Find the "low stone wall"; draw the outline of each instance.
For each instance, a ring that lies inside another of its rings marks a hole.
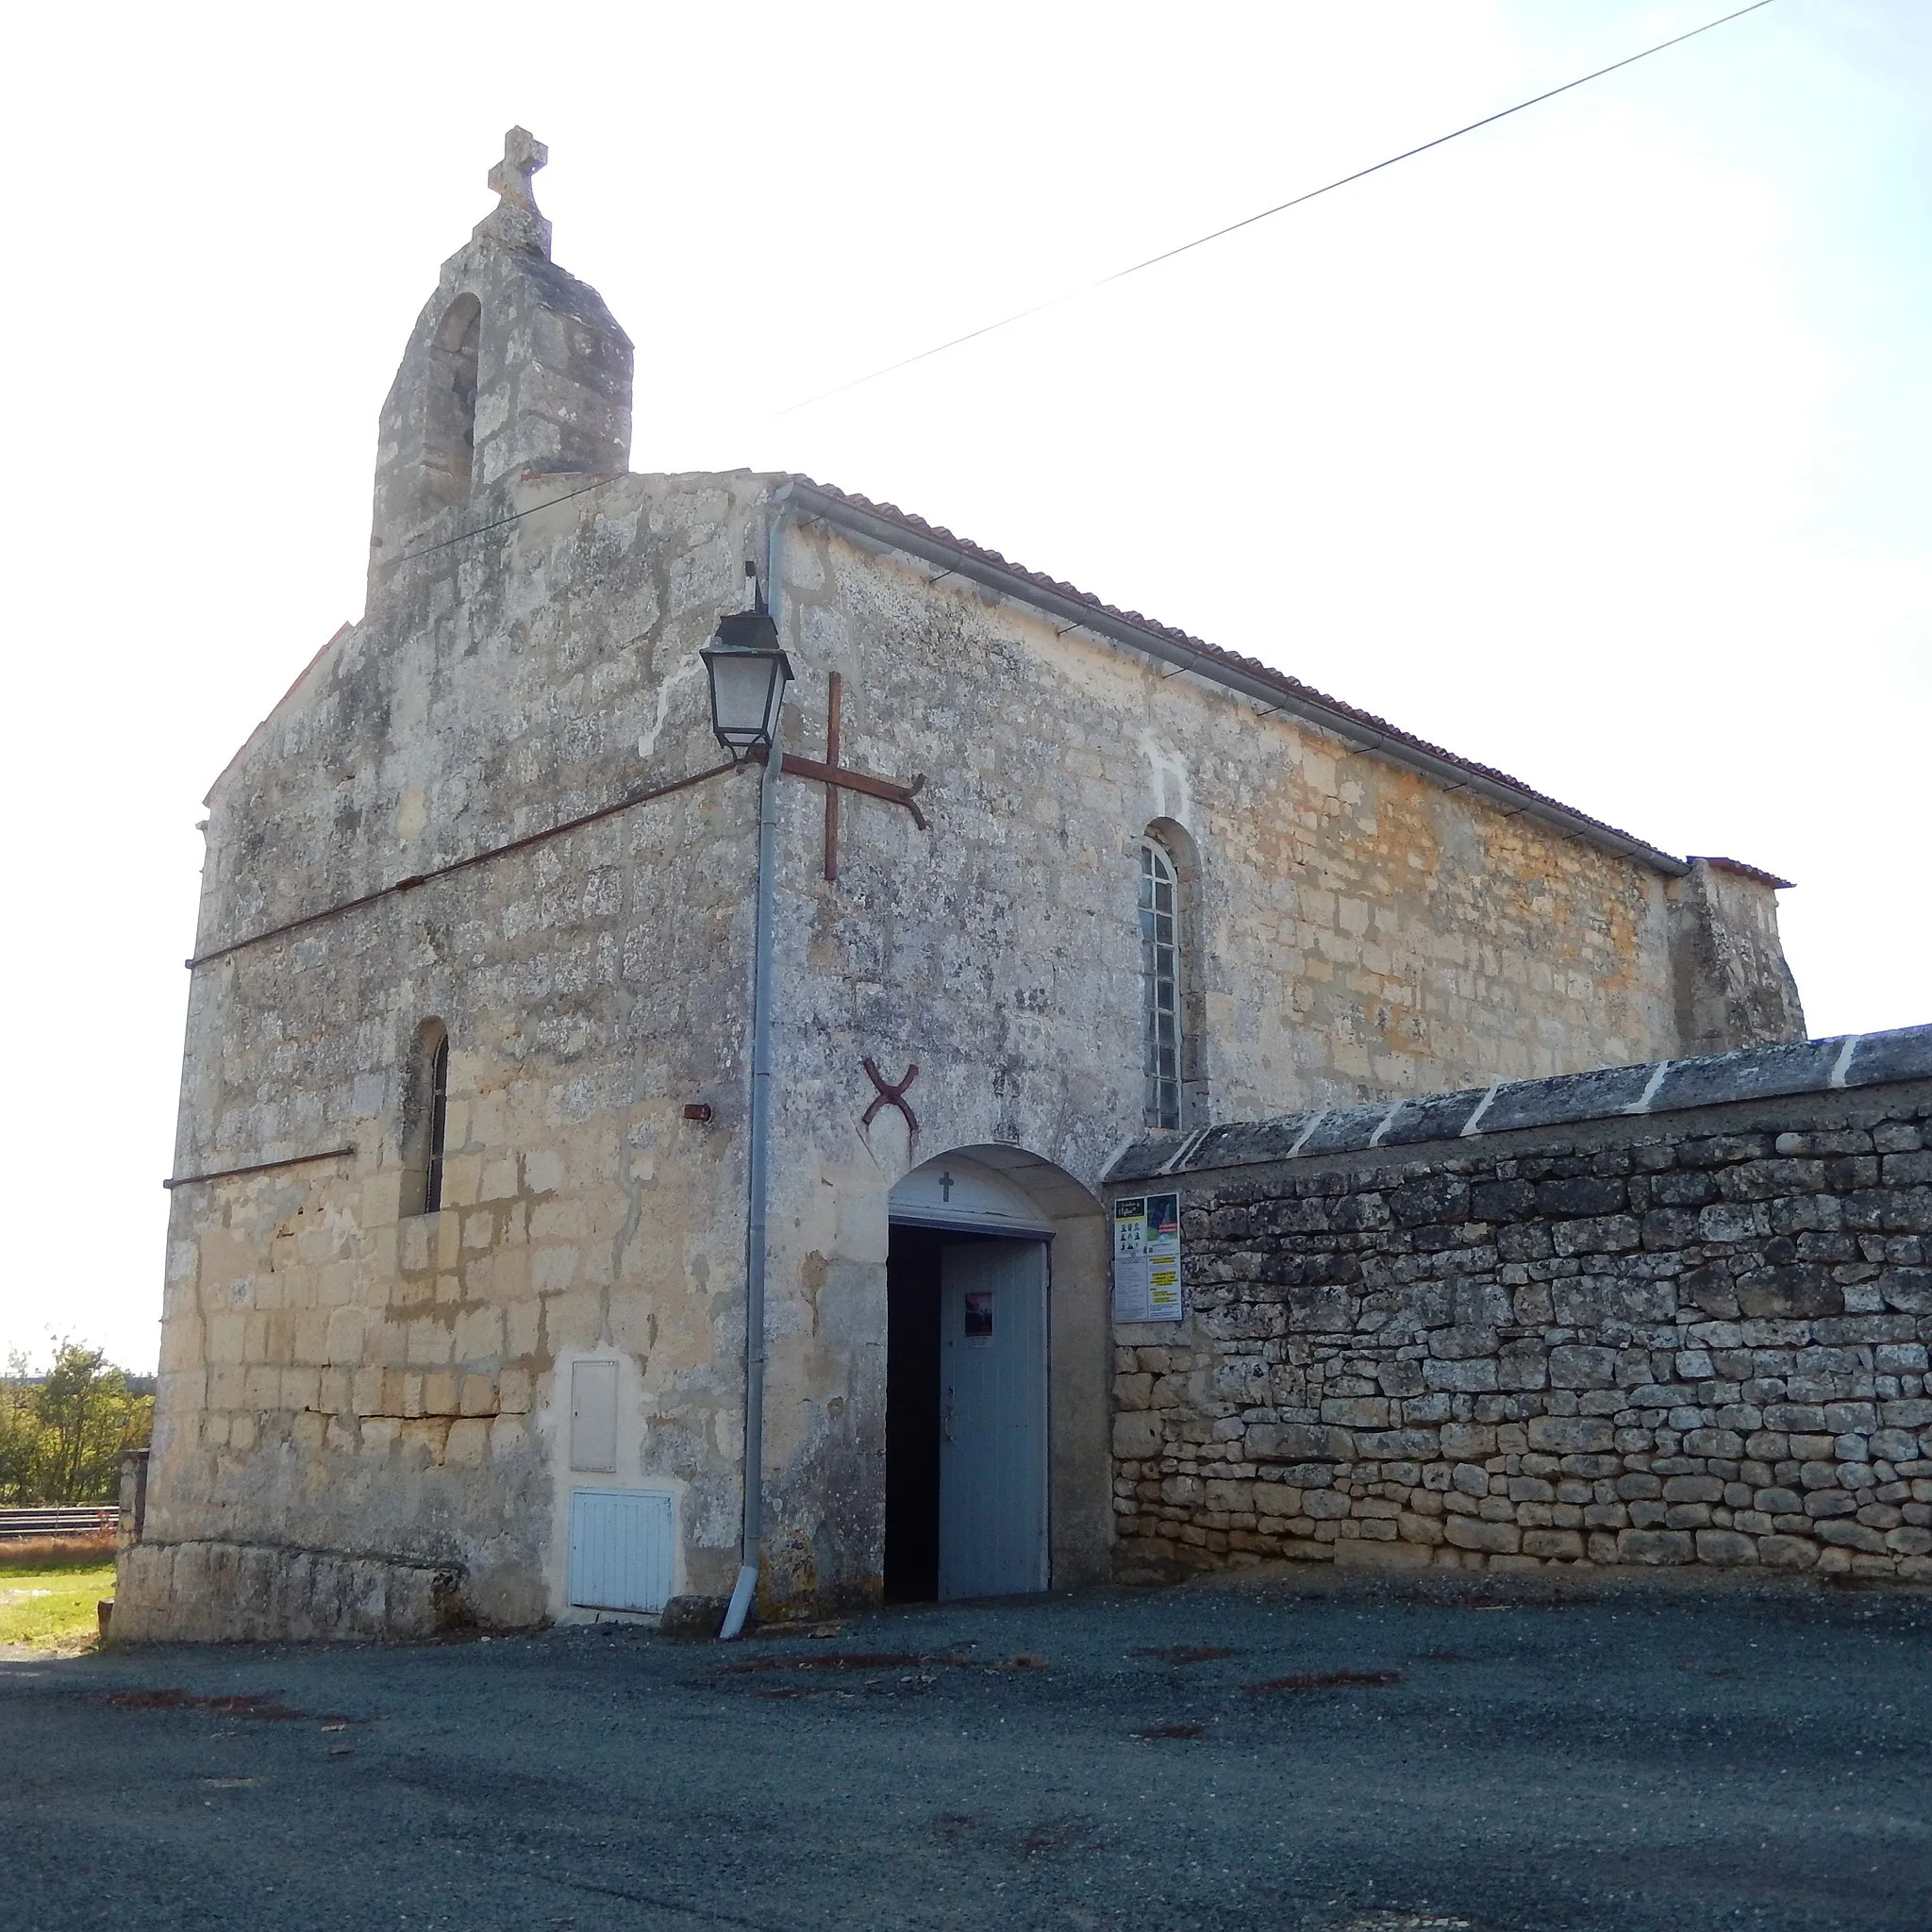
[[[136,1542],[119,1557],[114,1611],[109,1628],[112,1641],[316,1641],[421,1638],[466,1622],[460,1567],[417,1565],[378,1557],[211,1541],[174,1543]]]
[[[1179,1191],[1188,1317],[1175,1330],[1122,1330],[1116,1356],[1115,1490],[1121,1569],[1197,1568],[1282,1558],[1506,1568],[1590,1564],[1740,1564],[1932,1583],[1932,1041],[1930,1028],[1879,1038],[1872,1085],[1848,1085],[1853,1045],[1831,1041],[1677,1064],[1670,1077],[1706,1104],[1648,1112],[1668,1070],[1633,1070],[1408,1104],[1411,1145],[1389,1146],[1398,1108],[1216,1130],[1190,1150],[1146,1142],[1116,1166],[1133,1191]],[[1490,1134],[1487,1119],[1534,1121],[1539,1108],[1571,1118]],[[1337,1151],[1281,1157],[1319,1140]]]

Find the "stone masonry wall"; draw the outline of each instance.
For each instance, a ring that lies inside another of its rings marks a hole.
[[[1115,1481],[1121,1567],[1206,1567],[1281,1558],[1506,1568],[1586,1564],[1746,1565],[1932,1583],[1932,1079],[1851,1093],[1807,1094],[1383,1151],[1136,1180],[1133,1188],[1180,1187],[1188,1319],[1177,1330],[1123,1329],[1116,1354]],[[1913,1058],[1932,1060],[1932,1029],[1919,1029]]]

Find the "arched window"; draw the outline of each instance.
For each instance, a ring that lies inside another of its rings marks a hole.
[[[1140,908],[1142,986],[1144,1124],[1153,1128],[1178,1128],[1181,1123],[1182,1072],[1182,968],[1179,891],[1174,863],[1168,852],[1152,839],[1143,839],[1141,850]]]
[[[475,295],[463,294],[450,305],[433,338],[429,391],[425,399],[425,484],[431,498],[445,505],[465,505],[471,497],[480,343],[481,307]]]
[[[425,1020],[416,1031],[405,1084],[401,1145],[404,1174],[400,1213],[406,1216],[436,1212],[441,1204],[450,1040],[441,1020]]]

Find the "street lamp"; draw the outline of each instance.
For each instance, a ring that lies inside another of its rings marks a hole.
[[[722,616],[712,643],[701,651],[709,679],[714,733],[739,766],[762,753],[755,908],[746,1252],[747,1307],[744,1494],[741,1569],[720,1633],[725,1641],[740,1636],[756,1593],[762,1526],[762,1430],[765,1369],[765,1302],[772,1086],[773,944],[777,842],[777,781],[785,764],[779,729],[785,689],[793,676],[770,609],[757,608]],[[771,527],[769,583],[777,597],[783,514]]]
[[[904,806],[923,830],[926,824],[915,800],[924,777],[902,785],[840,766],[837,733],[839,675],[830,676],[826,764],[784,754],[779,726],[786,688],[794,675],[779,641],[778,608],[783,581],[782,544],[791,484],[780,487],[768,534],[767,581],[770,606],[722,615],[712,642],[701,651],[709,681],[714,733],[739,767],[761,755],[754,937],[750,1101],[747,1147],[746,1322],[743,1509],[740,1571],[719,1635],[728,1641],[741,1634],[758,1589],[763,1516],[762,1441],[765,1370],[765,1308],[773,1073],[774,942],[775,879],[778,853],[778,779],[795,766],[798,778],[825,785],[828,798],[826,879],[836,877],[830,802],[841,785]]]
[[[714,734],[740,765],[759,752],[768,753],[775,742],[786,686],[793,676],[787,656],[780,646],[774,621],[767,610],[757,609],[723,615],[714,641],[701,651],[708,675]]]

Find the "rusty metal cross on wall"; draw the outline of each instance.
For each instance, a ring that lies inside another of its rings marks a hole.
[[[843,788],[883,799],[905,808],[922,831],[928,825],[915,799],[926,781],[923,773],[905,785],[840,764],[842,677],[837,672],[830,674],[826,730],[826,758],[824,763],[788,752],[784,753],[783,772],[821,783],[825,787],[824,851],[824,876],[828,882],[838,879],[839,790]]]

